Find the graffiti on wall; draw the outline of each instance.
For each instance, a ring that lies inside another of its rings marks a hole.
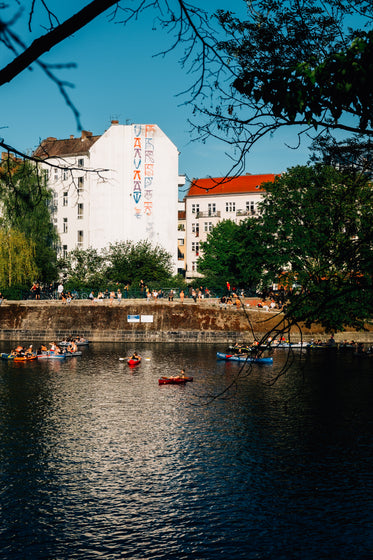
[[[133,125],[134,136],[133,139],[133,184],[132,195],[134,203],[134,215],[139,220],[146,219],[146,232],[148,237],[152,236],[154,232],[153,215],[154,171],[155,162],[154,151],[154,134],[156,129],[156,125]]]

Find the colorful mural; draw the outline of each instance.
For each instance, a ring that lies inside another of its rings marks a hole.
[[[133,188],[132,192],[134,204],[134,215],[138,220],[146,219],[146,235],[150,238],[154,235],[153,210],[154,168],[155,164],[154,137],[156,129],[156,125],[133,125]]]

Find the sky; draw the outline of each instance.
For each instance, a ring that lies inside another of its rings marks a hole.
[[[165,56],[155,56],[174,42],[161,28],[154,29],[154,14],[149,13],[125,26],[108,21],[108,12],[53,49],[42,59],[51,63],[76,63],[77,67],[57,71],[58,75],[74,85],[69,94],[80,115],[83,128],[100,135],[109,128],[112,119],[118,119],[120,124],[145,123],[157,124],[179,149],[179,173],[191,178],[226,176],[232,165],[230,146],[223,142],[212,138],[204,143],[192,140],[191,127],[188,120],[193,118],[192,107],[187,94],[182,94],[193,84],[193,76],[179,65],[184,50],[181,46]],[[8,145],[29,153],[34,150],[42,139],[51,136],[61,139],[80,135],[73,113],[65,103],[55,84],[48,79],[36,65],[27,70],[1,89],[0,97],[2,112],[0,135]],[[247,159],[245,173],[279,173],[294,165],[306,163],[310,154],[305,144],[298,149],[289,148],[297,143],[295,133],[290,130],[262,140]],[[63,20],[83,7],[88,2],[80,0],[50,0],[48,4]],[[31,40],[27,28],[27,12],[17,23],[17,31],[28,45]],[[200,5],[212,13],[220,7],[228,8],[225,0],[204,0]],[[230,0],[229,9],[242,14],[246,3],[242,0]],[[35,18],[33,23],[35,33],[43,33],[42,20]],[[3,51],[2,66],[9,61]],[[35,5],[40,9],[41,2]]]

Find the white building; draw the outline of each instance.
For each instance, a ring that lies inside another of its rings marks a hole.
[[[49,183],[55,194],[55,221],[61,241],[61,253],[65,254],[76,247],[102,249],[112,243],[129,240],[136,243],[141,240],[147,240],[160,245],[172,255],[175,274],[177,270],[177,248],[178,186],[186,180],[178,174],[178,149],[157,125],[145,124],[123,125],[113,120],[110,127],[102,136],[93,136],[91,132],[83,131],[80,138],[71,137],[63,140],[48,138],[41,143],[34,155],[46,159],[57,167],[45,166],[49,174]]]
[[[178,218],[178,273],[185,277],[186,267],[186,221],[185,200],[183,201],[179,201]]]
[[[247,175],[229,178],[209,178],[193,180],[188,193],[185,198],[186,206],[186,279],[190,281],[201,276],[197,271],[197,261],[200,254],[200,242],[205,241],[215,225],[222,220],[231,220],[238,223],[248,217],[256,214],[258,202],[262,199],[264,191],[261,187],[261,183],[274,181],[275,175],[271,174],[251,175]]]

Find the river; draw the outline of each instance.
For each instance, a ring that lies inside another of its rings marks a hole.
[[[139,344],[136,348],[145,359],[135,369],[118,360],[135,349],[134,345],[92,343],[82,357],[17,365],[1,359],[0,364],[0,559],[5,560],[95,560],[100,559],[213,560],[217,559],[274,560],[364,560],[373,557],[372,429],[373,361],[331,351],[298,354],[285,375],[272,384],[288,356],[284,350],[275,350],[273,364],[241,368],[237,363],[216,362],[216,353],[222,346],[189,344]],[[158,385],[158,377],[179,372],[182,367],[195,380],[182,386]],[[1,351],[9,351],[10,344],[0,342]]]

